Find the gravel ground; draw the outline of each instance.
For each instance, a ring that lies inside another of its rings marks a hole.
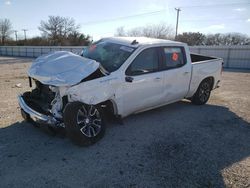
[[[185,100],[160,108],[125,118],[123,125],[112,123],[108,125],[105,137],[95,145],[81,148],[74,145],[66,138],[59,135],[53,137],[42,130],[22,121],[16,99],[16,95],[28,89],[28,80],[25,73],[30,65],[31,59],[17,58],[8,58],[0,57],[0,181],[0,187],[138,187],[240,187],[250,187],[250,181],[250,75],[250,71],[242,71],[228,70],[223,73],[223,83],[222,87],[214,91],[207,105],[195,106]]]

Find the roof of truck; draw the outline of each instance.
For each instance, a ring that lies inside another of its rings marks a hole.
[[[154,38],[142,37],[109,37],[107,38],[102,39],[104,40],[108,40],[110,41],[119,43],[130,46],[138,46],[152,44],[183,44],[183,43],[170,40],[158,39]]]

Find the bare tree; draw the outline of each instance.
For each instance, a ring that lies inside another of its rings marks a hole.
[[[182,42],[186,43],[191,46],[198,45],[204,45],[206,37],[204,34],[197,32],[184,32],[184,33],[177,35],[176,40]]]
[[[59,44],[63,42],[63,39],[67,38],[69,35],[75,33],[76,31],[77,33],[80,26],[76,24],[74,19],[72,18],[68,18],[57,16],[49,16],[49,17],[48,21],[41,21],[39,28],[40,31],[42,31],[42,35],[50,39],[55,44]]]
[[[116,30],[115,36],[126,36],[126,33],[123,26],[122,27],[118,27]]]
[[[77,32],[74,32],[72,33],[68,36],[66,41],[65,42],[66,45],[71,45],[78,46],[76,45],[88,46],[92,41],[91,42],[91,37],[89,35],[85,35],[81,33]]]
[[[12,29],[12,25],[9,19],[0,19],[0,32],[1,44],[4,45],[7,39],[11,37],[9,36],[13,33]]]
[[[205,44],[208,45],[246,45],[250,43],[250,38],[246,35],[239,33],[229,33],[225,34],[217,33],[215,34],[210,34],[206,36],[206,39]]]
[[[146,36],[147,35],[143,33],[143,27],[138,27],[131,29],[128,31],[127,32],[127,36],[136,37]]]
[[[250,38],[246,35],[239,33],[230,33],[225,35],[225,39],[227,39],[224,43],[224,45],[244,45],[249,44],[250,40]]]
[[[165,39],[173,39],[174,37],[174,30],[172,26],[167,25],[163,23],[159,23],[161,24],[146,25],[148,26],[140,27],[136,27],[127,31],[124,30],[124,27],[118,27],[115,35],[118,36],[133,36],[138,37],[142,36],[149,37]]]
[[[221,40],[222,42],[222,34],[218,33],[216,34],[209,34],[206,36],[206,40],[205,44],[208,45],[222,45]]]
[[[220,45],[245,45],[250,44],[250,38],[246,35],[239,33],[230,33],[224,34],[220,33],[204,35],[204,34],[197,32],[185,32],[183,33],[178,35],[176,39],[176,40],[187,43],[187,44],[191,46],[196,45]]]
[[[166,25],[162,23],[162,24],[153,25],[149,25],[143,28],[143,34],[148,37],[160,38],[161,39],[173,39],[174,37],[174,30],[172,26]]]

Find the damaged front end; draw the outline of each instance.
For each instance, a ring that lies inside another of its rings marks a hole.
[[[65,126],[63,125],[62,116],[62,110],[67,101],[67,98],[64,98],[64,101],[60,96],[59,90],[57,87],[47,86],[36,80],[35,82],[36,86],[32,91],[23,93],[23,94],[18,96],[19,105],[20,105],[22,113],[23,118],[27,120],[31,120],[40,124],[45,124],[53,126]]]
[[[64,127],[63,118],[63,112],[64,108],[68,102],[68,97],[66,93],[66,90],[71,87],[80,83],[100,77],[105,76],[105,73],[101,69],[99,63],[90,59],[84,58],[69,52],[56,52],[37,58],[33,63],[28,72],[30,85],[32,88],[32,83],[35,83],[33,89],[18,96],[18,100],[22,115],[24,119],[33,121],[40,124],[44,124],[57,127]]]

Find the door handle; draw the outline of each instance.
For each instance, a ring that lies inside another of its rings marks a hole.
[[[186,71],[188,72],[184,72],[184,74],[189,74],[191,72]]]
[[[157,77],[155,78],[153,79],[155,80],[161,80],[161,77]]]

